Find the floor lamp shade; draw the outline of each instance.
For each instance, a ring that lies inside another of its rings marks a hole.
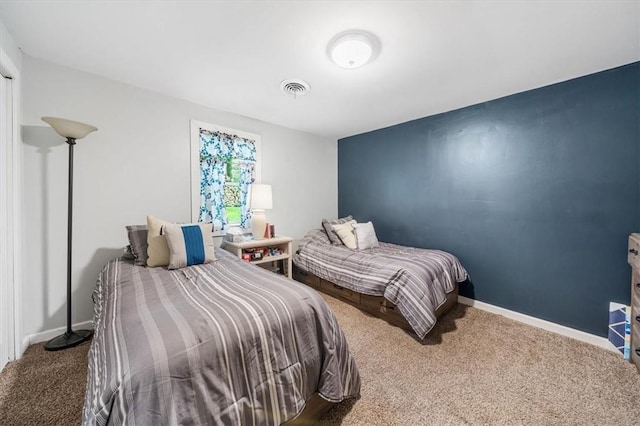
[[[75,121],[54,117],[42,117],[42,120],[47,123],[62,137],[74,139],[81,139],[85,137],[90,133],[98,130],[96,127]]]
[[[66,141],[69,146],[68,183],[68,212],[67,245],[67,300],[66,304],[67,316],[67,328],[65,333],[50,340],[45,345],[45,349],[52,351],[64,349],[75,346],[90,339],[92,335],[92,330],[72,330],[72,311],[71,306],[72,298],[71,277],[72,255],[72,218],[73,196],[73,157],[74,147],[77,139],[82,139],[92,132],[97,131],[96,127],[86,124],[61,118],[53,117],[42,117],[42,120],[49,124],[58,134],[66,138]]]
[[[252,210],[252,232],[254,239],[263,239],[266,231],[266,222],[265,209],[272,209],[272,192],[271,185],[261,184],[251,184],[250,189],[250,206]]]

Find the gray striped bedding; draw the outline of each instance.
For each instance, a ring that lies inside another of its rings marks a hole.
[[[162,267],[150,268],[134,265],[131,260],[116,259],[108,263],[101,272],[94,292],[95,332],[89,353],[88,381],[83,412],[83,423],[87,425],[236,424],[248,425],[279,424],[296,417],[314,392],[334,403],[360,394],[360,377],[344,336],[333,314],[321,297],[312,289],[254,265],[249,265],[225,251],[216,248],[217,262],[170,271]]]
[[[437,318],[435,312],[446,300],[446,294],[454,290],[456,283],[467,279],[467,272],[455,256],[445,251],[415,248],[380,242],[380,247],[359,251],[352,250],[343,245],[337,246],[331,244],[323,229],[315,229],[308,232],[299,244],[299,248],[293,258],[294,264],[300,268],[326,280],[360,293],[375,296],[383,296],[398,307],[404,317],[422,340],[435,324]]]

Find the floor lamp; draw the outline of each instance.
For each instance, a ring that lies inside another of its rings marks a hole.
[[[77,139],[83,138],[92,132],[97,130],[96,127],[78,122],[54,117],[42,117],[42,120],[49,124],[60,136],[65,137],[69,148],[68,183],[68,217],[67,240],[67,300],[66,304],[67,312],[67,328],[65,333],[50,340],[45,345],[45,349],[51,351],[60,350],[75,346],[90,339],[93,333],[91,330],[72,330],[72,297],[71,276],[72,272],[71,268],[72,262],[72,217],[73,195],[73,157],[74,147]]]

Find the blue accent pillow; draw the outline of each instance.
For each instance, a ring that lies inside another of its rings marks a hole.
[[[175,269],[198,264],[210,263],[216,260],[214,249],[211,224],[200,223],[198,224],[168,224],[163,226],[162,232],[166,237],[169,248],[169,262],[168,269]]]

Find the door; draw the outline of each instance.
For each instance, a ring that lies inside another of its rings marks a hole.
[[[0,75],[0,371],[8,361],[14,359],[14,333],[13,274],[13,251],[12,243],[14,236],[14,230],[11,222],[12,206],[11,199],[13,180],[13,158],[12,154],[13,142],[12,80]]]

